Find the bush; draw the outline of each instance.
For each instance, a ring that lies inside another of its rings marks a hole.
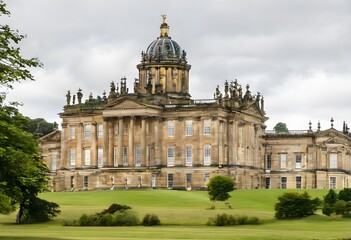
[[[207,225],[224,226],[244,225],[256,225],[260,223],[259,218],[255,217],[249,217],[244,215],[240,216],[237,216],[229,215],[225,213],[221,214],[219,214],[214,218],[209,218]]]
[[[351,200],[351,188],[345,188],[339,192],[338,197],[339,200],[344,200],[346,202],[350,202]]]
[[[143,219],[142,224],[142,225],[147,226],[149,226],[160,225],[160,221],[157,215],[153,214],[146,214]]]
[[[324,196],[324,203],[326,203],[330,205],[331,206],[333,206],[338,199],[338,194],[332,189],[331,188],[326,196]]]
[[[111,206],[107,209],[101,212],[101,214],[105,214],[110,213],[108,214],[113,214],[117,211],[132,209],[131,208],[130,206],[117,204],[113,203],[115,204],[109,205]]]
[[[323,206],[322,211],[323,214],[329,216],[333,213],[334,213],[335,209],[334,211],[334,205],[331,205],[325,202],[324,202]]]
[[[301,194],[297,193],[285,193],[281,196],[278,197],[279,202],[275,204],[275,212],[276,210],[275,217],[278,219],[299,218],[311,215],[313,215],[320,204],[320,200],[318,198],[312,199],[310,199],[310,197],[307,192],[305,192]]]
[[[139,221],[137,216],[136,213],[130,210],[121,210],[123,211],[119,211],[115,212],[112,216],[112,219],[111,226],[133,226],[138,225],[138,223]]]
[[[134,212],[130,210],[131,207],[124,205],[112,204],[109,208],[99,213],[94,214],[90,215],[83,214],[80,218],[78,222],[74,221],[71,223],[65,223],[65,225],[69,225],[90,226],[131,226],[138,225],[139,220],[137,216]]]

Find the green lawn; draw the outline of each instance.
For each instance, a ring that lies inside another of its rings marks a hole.
[[[299,220],[274,220],[274,205],[277,201],[277,197],[285,192],[284,190],[237,190],[231,193],[232,197],[230,201],[233,209],[227,209],[223,203],[216,203],[216,210],[208,210],[211,204],[205,191],[180,191],[158,190],[118,190],[116,191],[74,192],[45,193],[40,196],[50,201],[56,202],[61,205],[62,214],[54,220],[44,224],[24,225],[14,225],[15,214],[7,216],[0,215],[0,240],[8,239],[43,240],[72,239],[168,239],[351,239],[351,219],[341,219],[337,217],[327,217],[320,214]],[[140,219],[147,213],[156,213],[162,222],[162,226],[152,227],[67,227],[63,226],[64,222],[77,219],[84,213],[94,213],[105,209],[112,203],[126,204],[132,207],[138,214]],[[259,217],[262,221],[262,225],[249,226],[211,227],[205,225],[208,218],[224,212],[231,214],[242,214]],[[327,190],[308,190],[311,196],[321,198],[327,194]]]

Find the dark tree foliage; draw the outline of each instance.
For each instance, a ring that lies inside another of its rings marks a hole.
[[[10,198],[6,195],[0,192],[0,214],[9,214],[14,211],[15,211],[15,207],[11,204],[11,198]]]
[[[161,222],[156,214],[149,214],[147,213],[144,217],[142,221],[142,225],[147,226],[151,226],[160,225],[161,223]]]
[[[339,192],[338,197],[339,200],[344,200],[346,202],[350,202],[351,200],[351,188],[345,188]]]
[[[126,210],[131,209],[131,207],[126,205],[122,205],[114,203],[113,204],[109,206],[109,208],[101,212],[102,215],[107,214],[113,214],[118,211]]]
[[[279,202],[275,206],[275,217],[278,219],[301,218],[314,214],[320,204],[319,198],[311,199],[308,193],[305,192],[301,194],[299,193],[285,193],[278,197]]]
[[[349,217],[351,216],[350,211],[351,213],[351,189],[349,188],[345,188],[338,193],[340,194],[337,194],[333,189],[329,190],[328,194],[324,197],[324,201],[322,210],[323,214],[329,216],[333,214],[340,215],[344,217]]]
[[[229,199],[230,197],[229,192],[233,191],[234,189],[234,183],[233,179],[227,176],[216,176],[212,178],[211,178],[207,186],[208,186],[208,193],[211,201],[225,201]]]
[[[29,124],[27,130],[28,131],[34,135],[38,137],[44,136],[49,133],[53,131],[54,127],[54,123],[48,123],[45,119],[41,118],[37,118],[35,119],[31,119],[29,120]]]
[[[0,202],[0,213],[8,213],[15,210],[15,207],[19,206],[19,210],[16,221],[20,224],[24,213],[34,213],[30,208],[34,206],[34,202],[38,193],[42,192],[46,189],[48,181],[47,175],[48,169],[43,160],[39,154],[38,142],[34,139],[33,135],[25,130],[28,128],[28,118],[24,117],[17,109],[18,104],[14,103],[5,105],[5,94],[1,92],[0,97]],[[7,25],[0,25],[0,88],[12,88],[13,83],[28,80],[34,80],[28,68],[41,66],[41,64],[36,58],[26,59],[21,56],[20,49],[17,44],[25,37],[12,29]],[[10,13],[6,9],[6,5],[0,0],[0,17],[8,16]],[[44,209],[55,207],[44,200],[41,207]],[[48,217],[53,216],[49,214]]]
[[[31,223],[44,222],[49,220],[54,217],[55,217],[60,214],[59,205],[55,203],[46,201],[35,196],[33,196],[24,204],[23,213],[21,221],[24,223]]]
[[[330,205],[336,204],[335,203],[338,199],[338,194],[332,189],[330,189],[328,193],[324,198],[324,203],[326,203]]]
[[[277,123],[273,129],[276,133],[289,133],[289,131],[285,123],[280,122],[278,123]]]

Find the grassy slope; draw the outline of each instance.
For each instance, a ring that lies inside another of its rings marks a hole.
[[[250,191],[240,190],[232,192],[230,202],[233,208],[228,210],[223,203],[216,203],[216,210],[207,210],[212,203],[208,200],[207,192],[197,191],[136,190],[120,191],[45,193],[40,196],[46,199],[61,204],[62,214],[53,221],[44,224],[26,225],[13,225],[15,215],[6,216],[0,215],[0,240],[7,239],[37,239],[41,240],[72,239],[235,239],[342,239],[351,238],[351,220],[332,219],[321,215],[314,216],[299,220],[287,221],[278,221],[274,219],[274,206],[277,196],[282,194],[284,190],[254,190]],[[113,203],[126,204],[132,206],[141,219],[147,213],[157,213],[163,225],[156,227],[66,227],[62,226],[65,220],[78,219],[82,213],[94,213],[106,208]],[[263,220],[264,224],[256,226],[214,227],[205,226],[208,218],[223,212],[231,214],[244,214],[250,216],[256,216]],[[309,190],[310,196],[322,198],[328,190]],[[18,238],[8,238],[12,236]]]

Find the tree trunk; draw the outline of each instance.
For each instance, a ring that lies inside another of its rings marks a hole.
[[[20,206],[16,219],[16,223],[19,224],[21,224],[21,218],[23,214],[23,205],[21,202]]]

